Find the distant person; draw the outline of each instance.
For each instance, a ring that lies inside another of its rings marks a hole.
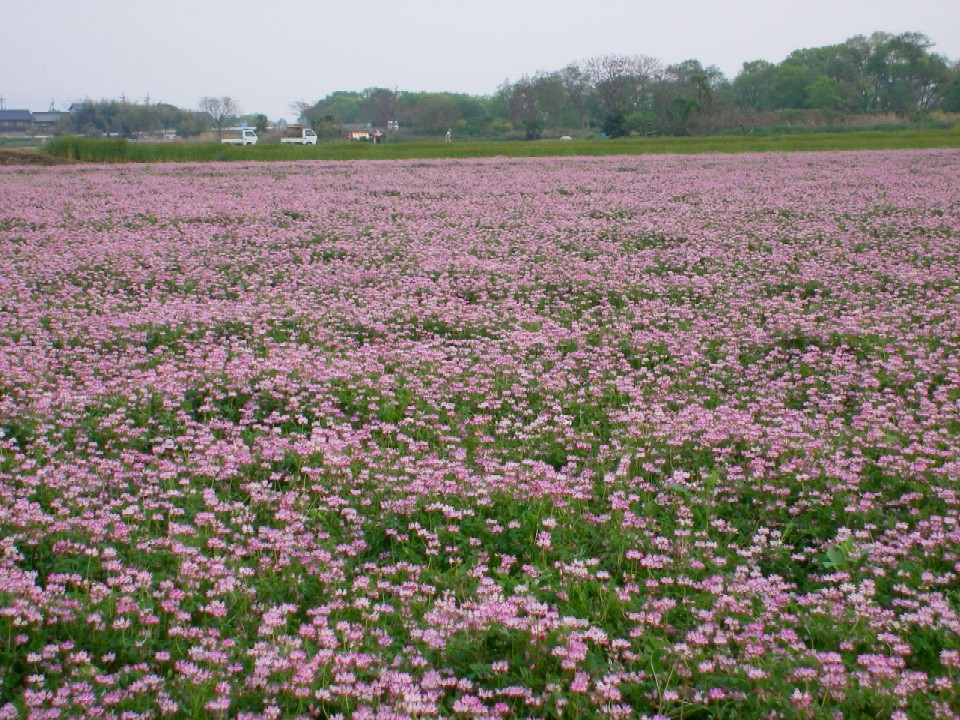
[[[381,144],[382,134],[379,130],[377,130],[374,135],[374,144]]]
[[[451,131],[449,128],[446,132],[445,139],[446,142],[451,142],[452,140],[452,136]]]

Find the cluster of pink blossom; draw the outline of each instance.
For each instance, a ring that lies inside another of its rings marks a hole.
[[[960,712],[960,255],[960,152],[932,151],[489,160],[0,169],[0,718],[329,717],[355,718],[664,717],[957,717]]]

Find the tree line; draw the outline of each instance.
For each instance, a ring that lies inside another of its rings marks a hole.
[[[572,63],[561,69],[503,82],[493,95],[480,96],[451,92],[412,92],[376,87],[358,91],[336,91],[313,103],[294,103],[301,121],[308,124],[322,137],[340,137],[345,126],[366,125],[410,136],[432,136],[451,130],[459,137],[523,136],[533,140],[547,134],[589,131],[613,136],[706,134],[727,131],[742,132],[779,125],[831,125],[866,116],[923,120],[937,111],[960,113],[960,63],[932,52],[933,42],[920,33],[874,33],[868,37],[859,35],[836,45],[796,50],[780,63],[758,60],[746,62],[732,81],[715,66],[706,66],[694,59],[668,65],[647,55],[606,55]],[[240,114],[231,98],[203,98],[195,112],[166,105],[141,105],[111,101],[88,103],[64,121],[62,131],[80,134],[110,133],[128,136],[169,128],[188,138],[212,127],[218,131]],[[265,129],[268,120],[262,115],[247,116],[248,123]]]
[[[539,73],[503,83],[491,97],[479,97],[449,93],[412,93],[382,88],[334,92],[312,105],[300,104],[301,115],[318,133],[332,135],[343,124],[365,123],[384,128],[390,120],[416,133],[435,134],[450,128],[466,136],[488,136],[514,131],[535,139],[545,132],[591,129],[613,136],[632,134],[687,134],[750,129],[781,123],[831,124],[853,115],[895,115],[917,119],[935,111],[960,112],[960,64],[932,52],[932,41],[920,33],[878,33],[850,38],[841,44],[795,51],[780,63],[757,60],[745,63],[732,82],[717,68],[693,59],[670,65],[645,55],[605,55],[570,64],[557,71]]]
[[[159,133],[166,130],[174,130],[179,137],[196,137],[207,131],[211,124],[211,116],[203,110],[185,110],[166,103],[146,104],[113,100],[81,102],[57,124],[56,133],[87,136],[116,136],[130,138],[145,134]]]
[[[241,120],[261,132],[269,127],[269,119],[263,114],[243,115],[239,106],[233,98],[225,97],[205,97],[200,100],[197,110],[186,110],[165,103],[145,104],[114,100],[90,101],[83,102],[59,123],[58,134],[67,134],[91,136],[115,136],[129,138],[160,133],[171,130],[179,137],[197,137],[212,129],[220,139],[226,126]]]

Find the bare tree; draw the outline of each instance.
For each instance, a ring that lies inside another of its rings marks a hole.
[[[289,108],[296,116],[298,122],[308,122],[307,114],[311,107],[307,102],[301,100],[299,101],[290,102]]]
[[[608,112],[614,109],[622,109],[628,112],[635,112],[640,110],[647,104],[653,84],[662,77],[663,71],[660,60],[644,55],[627,56],[623,55],[605,55],[587,60],[582,66],[582,70],[596,91],[604,107]]]
[[[222,97],[203,97],[199,104],[199,108],[210,116],[211,122],[217,133],[218,140],[222,139],[222,131],[227,122],[239,116],[241,111],[236,101],[226,95]]]

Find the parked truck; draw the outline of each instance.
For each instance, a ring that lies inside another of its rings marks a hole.
[[[229,137],[225,137],[221,139],[221,143],[227,145],[255,145],[258,141],[258,137],[253,129],[247,128],[241,128],[234,134]]]
[[[285,144],[317,145],[317,135],[313,130],[302,125],[287,125],[280,143]]]

